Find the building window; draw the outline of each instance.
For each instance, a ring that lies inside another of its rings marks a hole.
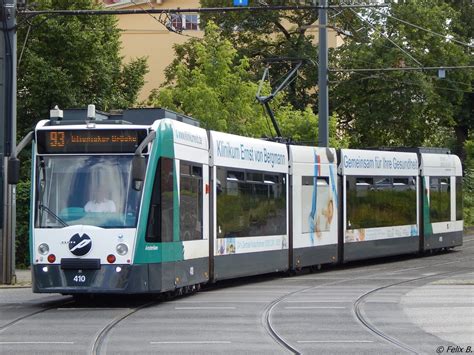
[[[172,15],[171,16],[171,24],[174,30],[178,31],[187,30],[199,30],[199,16],[196,14],[174,14]]]
[[[173,29],[176,30],[180,31],[183,30],[183,26],[182,15],[178,14],[175,14],[171,15],[171,24]]]
[[[187,14],[183,16],[183,18],[185,25],[185,29],[188,30],[199,30],[199,19],[198,15]]]
[[[131,5],[134,3],[130,0],[103,0],[103,5],[104,3],[105,7],[110,7],[124,5]]]

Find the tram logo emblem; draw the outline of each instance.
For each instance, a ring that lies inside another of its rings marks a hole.
[[[69,241],[69,249],[71,253],[77,256],[82,256],[88,253],[90,250],[92,246],[92,241],[88,235],[84,234],[81,236],[77,233],[73,235]]]

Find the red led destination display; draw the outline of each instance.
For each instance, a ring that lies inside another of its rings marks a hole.
[[[147,130],[127,129],[99,130],[41,130],[37,131],[38,154],[73,153],[133,153],[146,136]]]

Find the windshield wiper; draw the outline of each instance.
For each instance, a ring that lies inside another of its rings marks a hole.
[[[40,203],[39,205],[39,209],[47,212],[52,216],[59,222],[64,226],[70,226],[65,222],[57,215],[50,209],[44,205]]]

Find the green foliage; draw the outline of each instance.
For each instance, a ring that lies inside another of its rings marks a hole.
[[[17,206],[16,213],[17,218],[16,239],[16,265],[23,269],[30,264],[29,255],[29,226],[30,194],[30,187],[31,183],[30,179],[25,179],[20,181],[16,188],[16,202]]]
[[[120,53],[120,34],[115,16],[88,16],[68,17],[55,16],[53,17],[36,17],[30,21],[31,29],[25,26],[19,27],[18,44],[27,42],[25,48],[19,48],[19,53],[23,52],[18,68],[18,128],[20,135],[24,135],[38,120],[48,117],[49,109],[57,105],[62,108],[84,107],[93,102],[99,110],[126,108],[134,105],[139,91],[144,83],[144,76],[148,69],[144,57],[123,65]],[[65,0],[39,0],[37,4],[38,10],[55,9],[87,9],[98,8],[94,0],[78,0],[73,2]]]
[[[176,46],[176,51],[183,60],[173,62],[168,69],[168,73],[174,73],[164,88],[154,90],[149,99],[149,105],[166,107],[183,113],[198,118],[204,128],[248,136],[259,137],[272,134],[273,130],[269,124],[269,119],[261,106],[255,98],[258,88],[258,84],[249,73],[250,65],[247,57],[239,58],[237,51],[233,47],[231,42],[223,37],[222,31],[213,23],[209,22],[203,39],[193,39],[183,45]],[[296,110],[289,104],[283,105],[284,96],[280,93],[271,103],[283,135],[298,141],[303,141],[314,144],[317,140],[317,116],[307,107],[303,110]],[[332,132],[336,132],[335,120],[332,120]],[[268,86],[264,88],[268,94],[270,89]]]
[[[474,70],[447,70],[446,79],[438,79],[436,70],[416,71],[376,71],[335,73],[330,81],[338,83],[331,88],[332,109],[337,112],[341,120],[341,127],[349,132],[352,146],[421,146],[451,146],[459,155],[474,121],[472,85],[474,81]],[[445,39],[448,35],[467,43],[471,42],[474,25],[472,17],[466,18],[458,1],[452,1],[456,6],[450,6],[450,2],[434,0],[421,0],[414,2],[399,2],[384,10],[360,10],[360,17],[348,9],[339,18],[341,26],[353,32],[354,36],[346,39],[345,44],[332,53],[333,66],[344,68],[375,68],[461,66],[474,64],[472,51],[466,46]],[[431,33],[401,22],[397,19],[428,29]]]
[[[200,21],[204,26],[211,20],[222,29],[223,36],[231,41],[233,47],[237,49],[239,58],[248,57],[251,64],[250,70],[254,80],[258,79],[265,64],[263,60],[267,58],[305,58],[310,60],[300,69],[298,78],[288,89],[287,103],[298,109],[303,110],[309,105],[314,106],[317,101],[316,91],[309,91],[316,86],[317,80],[316,49],[312,42],[313,37],[308,34],[308,30],[317,20],[317,11],[264,11],[260,12],[246,12],[216,13],[203,14]],[[270,67],[276,81],[293,68],[293,64],[287,62],[279,64],[275,63]],[[230,5],[223,0],[200,0],[201,7],[220,7]],[[286,5],[301,5],[300,0],[288,0],[280,3]],[[250,6],[263,6],[260,1],[249,1]]]
[[[463,183],[463,198],[464,222],[465,226],[474,226],[474,141],[470,140],[466,142],[467,158],[465,164],[465,169]]]
[[[279,122],[281,131],[283,132],[285,136],[290,137],[293,141],[308,145],[317,146],[318,141],[319,123],[318,116],[313,113],[312,109],[308,106],[304,111],[294,110],[291,106],[287,105],[288,106],[281,106],[276,116],[278,122]],[[335,115],[329,117],[329,146],[337,148],[347,148],[349,143],[349,137],[343,132],[337,130],[338,117]]]
[[[261,135],[264,117],[255,100],[257,85],[248,80],[247,72],[249,64],[246,59],[237,60],[236,53],[229,41],[223,40],[215,25],[210,24],[206,30],[204,41],[193,40],[188,48],[193,55],[194,65],[190,67],[184,62],[174,63],[175,83],[160,90],[154,90],[149,99],[150,105],[163,106],[199,118],[205,128],[218,130],[247,135]],[[181,46],[177,46],[177,51],[183,50]]]
[[[38,16],[25,22],[20,15],[19,20],[23,25],[18,28],[18,45],[17,118],[19,140],[32,129],[38,121],[49,117],[49,110],[57,105],[61,108],[73,108],[84,107],[92,103],[100,110],[128,108],[135,104],[140,90],[144,83],[144,76],[148,69],[145,58],[139,58],[124,65],[120,53],[120,34],[115,17],[109,16],[52,16],[48,17]],[[17,264],[28,265],[28,223],[30,182],[29,178],[28,155],[26,151],[26,159],[22,157],[22,179],[18,186],[17,201]],[[99,8],[95,0],[40,0],[36,2],[37,10],[55,9],[68,10]]]

